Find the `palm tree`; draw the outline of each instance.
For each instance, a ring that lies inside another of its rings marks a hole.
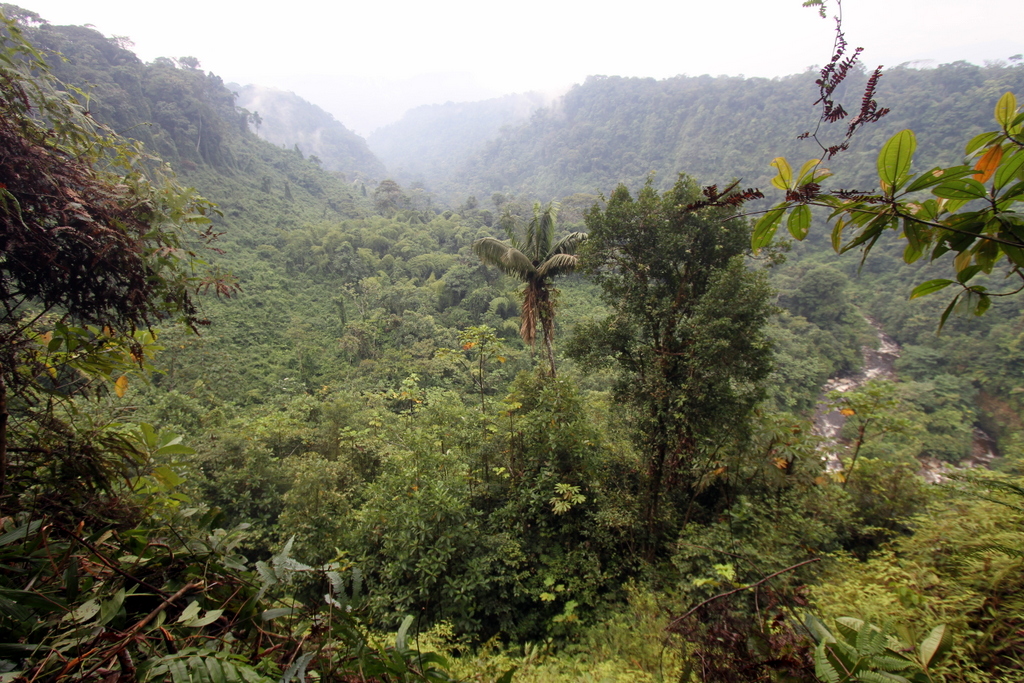
[[[550,376],[555,377],[555,365],[552,346],[554,333],[554,303],[551,298],[552,288],[551,281],[555,276],[572,272],[578,265],[577,249],[587,238],[586,233],[574,232],[555,242],[554,237],[558,203],[552,202],[542,209],[540,202],[534,204],[534,214],[520,240],[517,222],[508,210],[500,220],[508,237],[507,242],[488,237],[475,241],[472,246],[473,250],[484,262],[525,283],[521,313],[520,336],[533,348],[539,319],[550,365]]]

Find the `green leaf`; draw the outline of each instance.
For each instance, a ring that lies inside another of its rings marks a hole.
[[[835,252],[840,253],[842,248],[842,234],[845,227],[846,223],[843,219],[838,219],[833,229],[831,235],[831,244]]]
[[[930,668],[933,662],[942,657],[952,649],[953,643],[952,631],[944,623],[934,627],[927,637],[923,639],[918,648],[920,659],[926,668]]]
[[[961,284],[965,284],[976,275],[984,270],[982,266],[976,265],[972,265],[965,268],[957,273],[957,281]]]
[[[100,615],[97,623],[101,625],[105,625],[110,622],[119,611],[123,603],[125,596],[125,590],[122,588],[109,600],[102,602],[100,609]]]
[[[204,616],[191,619],[183,624],[187,627],[198,628],[206,626],[218,620],[225,610],[209,610]]]
[[[885,672],[871,671],[859,671],[856,679],[864,683],[911,683],[908,679],[900,675]]]
[[[994,113],[996,121],[1005,129],[1009,128],[1012,124],[1017,112],[1017,106],[1015,97],[1013,93],[1008,91],[1000,98],[995,107]]]
[[[293,608],[276,608],[272,609],[268,609],[261,613],[261,621],[268,621],[283,616],[288,616],[293,614],[297,611]]]
[[[1001,133],[997,131],[990,131],[977,135],[969,141],[965,148],[965,154],[969,156],[979,149],[980,149],[999,138]]]
[[[407,650],[407,637],[408,631],[414,620],[413,615],[408,615],[404,618],[396,635],[396,649],[401,650]]]
[[[191,677],[188,672],[185,662],[180,659],[175,659],[167,662],[168,670],[170,671],[173,683],[191,683]]]
[[[948,318],[953,311],[961,295],[959,294],[953,298],[940,317],[940,321],[937,332],[941,332]]]
[[[775,234],[778,225],[789,204],[783,204],[770,210],[757,221],[754,228],[751,243],[752,248],[755,252],[769,245]]]
[[[227,683],[222,664],[216,657],[207,657],[203,660],[212,683]]]
[[[787,228],[790,234],[797,240],[802,240],[807,236],[811,221],[811,211],[809,206],[805,205],[798,205],[790,214],[788,219]]]
[[[816,169],[821,162],[821,159],[810,159],[802,166],[797,176],[797,184],[801,185],[821,179],[820,173],[826,169]]]
[[[184,445],[176,444],[172,445],[164,446],[158,449],[153,452],[154,455],[170,455],[174,454],[191,455],[197,452],[192,448]]]
[[[908,185],[905,192],[916,192],[941,183],[973,172],[973,169],[966,166],[956,166],[958,167],[943,168],[937,167],[920,175]]]
[[[972,178],[960,178],[947,181],[936,187],[932,191],[936,196],[948,199],[959,200],[971,200],[983,198],[987,196],[987,190],[984,185]]]
[[[65,617],[77,623],[85,623],[91,619],[100,612],[100,606],[97,600],[91,599],[78,607]]]
[[[771,162],[770,166],[776,168],[778,172],[777,176],[771,180],[771,184],[777,188],[783,190],[790,189],[792,182],[792,170],[785,157],[777,157]]]
[[[23,541],[36,532],[42,524],[42,520],[34,520],[0,536],[0,547],[11,544],[16,541]]]
[[[159,466],[153,470],[152,475],[155,479],[168,488],[174,488],[185,482],[174,470],[167,466]]]
[[[1008,157],[1004,157],[999,167],[994,176],[994,188],[998,190],[1013,180],[1024,165],[1024,150],[1019,150]]]
[[[895,190],[897,184],[909,171],[916,146],[916,138],[911,130],[903,130],[894,135],[882,148],[879,154],[877,162],[878,172],[883,188],[888,194]]]
[[[933,279],[920,284],[914,288],[909,298],[913,299],[928,295],[938,291],[954,283],[954,280],[944,279]]]
[[[845,679],[845,675],[841,674],[829,659],[825,641],[821,641],[816,648],[815,653],[815,674],[817,678],[828,683],[839,683]]]
[[[198,683],[213,683],[210,676],[203,657],[197,656],[189,659],[189,667],[191,671],[191,681]]]
[[[504,672],[500,677],[495,680],[495,683],[511,683],[513,679],[513,676],[518,669],[518,667],[514,666]]]
[[[973,310],[974,316],[981,316],[991,307],[991,297],[984,293],[978,293],[978,300]]]
[[[198,601],[190,602],[178,618],[176,623],[186,623],[196,618],[201,610],[201,607]]]

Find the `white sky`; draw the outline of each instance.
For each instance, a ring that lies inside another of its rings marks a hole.
[[[468,100],[527,90],[560,91],[592,74],[664,78],[679,74],[775,76],[797,73],[829,59],[833,24],[795,0],[683,0],[638,3],[620,0],[518,0],[500,3],[465,0],[386,0],[359,4],[342,0],[241,1],[207,0],[17,0],[13,3],[32,10],[54,24],[91,24],[103,34],[130,37],[140,58],[192,56],[227,82],[252,83],[291,90],[321,106],[361,134],[398,117],[406,107],[450,100]],[[844,25],[851,46],[864,46],[866,67],[914,62],[926,65],[964,59],[978,64],[1024,52],[1024,1],[1007,0],[845,0]]]

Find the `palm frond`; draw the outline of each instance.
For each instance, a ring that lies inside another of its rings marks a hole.
[[[581,232],[573,232],[560,239],[552,247],[549,254],[575,254],[580,246],[588,239],[588,234]]]
[[[551,253],[554,240],[555,226],[560,205],[556,202],[549,202],[547,206],[543,208],[539,202],[534,204],[534,215],[528,228],[534,249],[530,255],[534,257],[534,262],[538,263]]]
[[[541,278],[548,278],[563,274],[572,272],[577,268],[579,257],[574,254],[557,253],[552,255],[537,268],[537,275]]]
[[[473,242],[472,250],[487,264],[495,266],[504,273],[524,281],[537,272],[531,261],[519,250],[502,241],[488,237]]]

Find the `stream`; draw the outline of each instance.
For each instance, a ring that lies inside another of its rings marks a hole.
[[[830,391],[846,392],[859,388],[871,379],[885,379],[896,380],[895,364],[901,353],[901,348],[898,343],[884,332],[878,322],[866,316],[864,317],[876,332],[879,341],[877,349],[866,345],[862,347],[863,371],[854,375],[830,379],[825,384],[812,420],[813,426],[812,433],[823,438],[821,448],[828,472],[837,472],[843,470],[843,462],[840,456],[845,454],[848,448],[838,437],[847,418],[837,410],[829,410],[825,398]],[[975,426],[971,455],[959,464],[961,468],[988,467],[996,456],[994,438],[979,428]],[[931,484],[945,480],[943,473],[957,468],[931,457],[923,457],[918,459],[921,466],[920,475]]]

